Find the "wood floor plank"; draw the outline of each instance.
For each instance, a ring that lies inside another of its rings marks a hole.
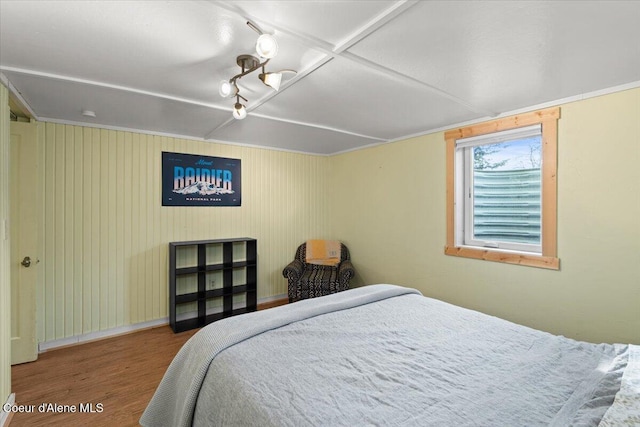
[[[27,426],[135,426],[154,392],[169,364],[179,349],[197,330],[188,331],[176,334],[167,326],[156,328],[85,344],[42,353],[37,361],[12,367],[12,389],[16,396],[16,405],[35,405],[35,413],[15,413],[10,427]],[[95,411],[99,411],[98,404],[102,404],[102,412],[86,413],[73,413],[39,412],[37,407],[43,403],[69,405],[79,410],[79,405],[91,403]]]

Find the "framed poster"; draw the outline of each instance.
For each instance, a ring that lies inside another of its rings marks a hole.
[[[162,152],[162,206],[241,206],[241,159],[235,159],[167,152]]]

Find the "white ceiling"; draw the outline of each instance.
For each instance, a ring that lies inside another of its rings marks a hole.
[[[329,155],[385,142],[595,92],[640,86],[640,1],[222,1],[0,1],[0,70],[15,95],[38,120],[94,125]],[[246,25],[247,19],[278,38],[280,52],[267,66],[267,70],[296,69],[298,74],[284,74],[286,80],[278,93],[260,83],[256,72],[239,79],[240,93],[248,99],[249,116],[240,122],[231,117],[234,100],[220,98],[217,84],[241,72],[235,61],[239,54],[254,54],[257,33]],[[95,111],[95,119],[81,115],[84,109]]]

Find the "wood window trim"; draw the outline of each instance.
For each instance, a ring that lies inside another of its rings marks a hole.
[[[446,218],[447,238],[444,253],[448,255],[536,267],[550,269],[559,270],[559,261],[557,254],[557,122],[560,117],[560,107],[555,107],[498,119],[448,131],[444,133],[446,144]],[[542,188],[541,192],[542,204],[542,255],[516,253],[490,249],[482,249],[455,245],[455,164],[456,140],[535,124],[542,124]]]

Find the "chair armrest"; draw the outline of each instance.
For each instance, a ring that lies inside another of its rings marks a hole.
[[[351,261],[349,260],[345,260],[340,263],[338,270],[338,279],[341,284],[348,284],[349,280],[355,275],[355,271]]]
[[[296,259],[291,262],[284,268],[282,273],[284,277],[290,280],[294,280],[294,281],[298,280],[302,273],[304,268],[303,263],[299,260]]]

